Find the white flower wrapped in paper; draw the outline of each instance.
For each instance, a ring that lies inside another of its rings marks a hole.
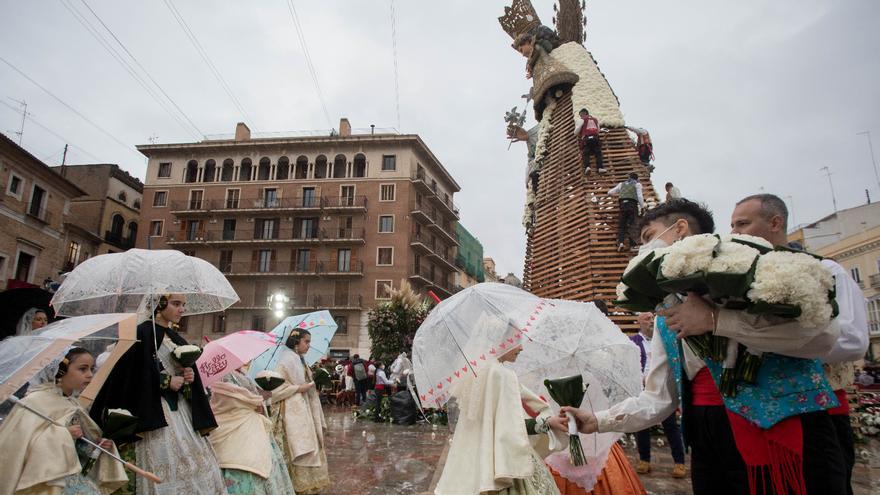
[[[257,373],[255,377],[256,383],[263,389],[267,391],[272,391],[284,383],[285,379],[280,373],[269,370],[265,370]]]
[[[723,239],[716,247],[714,251],[715,255],[710,262],[706,272],[706,283],[711,297],[717,300],[734,298],[742,300],[749,289],[753,279],[752,271],[755,265],[756,260],[760,254],[759,250],[748,244]]]
[[[774,249],[773,244],[763,238],[746,234],[725,234],[720,236],[722,242],[731,242],[731,241],[745,244],[758,249],[763,253],[769,252]]]
[[[756,265],[755,278],[746,296],[754,303],[754,311],[774,313],[794,317],[806,327],[814,327],[825,323],[831,319],[834,313],[833,299],[828,296],[834,288],[834,280],[830,271],[817,259],[809,254],[784,251],[775,251],[760,256]]]
[[[660,272],[666,279],[678,279],[688,277],[707,270],[713,258],[713,251],[720,239],[712,234],[702,234],[687,237],[675,243],[669,247],[660,266]]]
[[[176,347],[172,352],[175,361],[183,367],[188,367],[193,366],[202,353],[202,349],[198,346],[189,344],[187,345],[181,345]]]

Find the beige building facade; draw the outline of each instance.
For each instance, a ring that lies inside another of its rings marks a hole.
[[[224,272],[242,300],[223,314],[194,316],[187,321],[187,338],[195,340],[243,329],[269,330],[284,316],[327,308],[340,326],[331,344],[334,350],[368,354],[367,312],[378,303],[390,298],[390,290],[406,280],[423,293],[432,290],[442,298],[452,294],[458,212],[452,200],[460,186],[417,135],[383,134],[353,134],[345,118],[334,135],[280,138],[252,138],[245,124],[237,125],[235,139],[202,141],[197,143],[142,145],[137,148],[149,158],[140,223],[150,236],[138,238],[137,247],[172,248],[207,260]],[[279,317],[269,307],[269,296],[283,293],[290,301]]]
[[[55,171],[67,179],[79,185],[87,194],[71,201],[71,223],[83,231],[91,234],[96,244],[91,254],[104,254],[124,251],[134,246],[138,235],[145,236],[146,232],[140,228],[139,221],[143,192],[143,183],[115,164],[83,164],[52,167]],[[90,253],[84,252],[80,258]],[[75,265],[79,260],[72,260]]]
[[[59,273],[64,271],[70,258],[69,246],[71,242],[85,244],[91,241],[88,233],[69,228],[71,200],[85,194],[76,185],[58,175],[47,165],[4,135],[0,134],[0,237],[0,290],[30,285],[40,286],[47,280],[58,280]]]

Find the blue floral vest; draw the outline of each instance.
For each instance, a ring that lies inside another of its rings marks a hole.
[[[738,383],[736,397],[722,397],[727,409],[743,417],[763,429],[767,429],[787,417],[838,407],[838,402],[828,382],[819,360],[795,358],[765,352],[755,384]],[[679,343],[674,332],[667,327],[664,317],[657,316],[657,325],[676,383],[681,398],[681,392],[683,366]],[[706,358],[705,363],[715,383],[719,384],[722,365]]]

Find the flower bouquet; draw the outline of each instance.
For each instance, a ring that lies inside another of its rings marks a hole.
[[[202,355],[202,349],[195,345],[181,345],[174,348],[171,354],[175,362],[183,368],[190,368],[194,366],[197,360]],[[189,399],[191,398],[192,390],[191,384],[185,383],[181,389],[181,392],[185,398]]]
[[[630,262],[617,289],[615,305],[635,311],[652,311],[666,296],[690,292],[709,296],[719,307],[797,320],[806,327],[814,327],[825,323],[838,314],[833,277],[820,258],[804,252],[773,246],[765,240],[754,236],[702,234],[688,237],[668,247],[642,253]],[[754,382],[762,361],[762,354],[723,337],[704,334],[686,338],[688,345],[699,357],[720,362],[723,368],[719,389],[724,396],[735,396],[737,382]]]
[[[544,384],[553,400],[561,406],[580,407],[585,393],[582,375],[575,375],[569,377],[551,380],[546,378]],[[577,466],[581,466],[585,464],[583,449],[579,438],[575,418],[569,413],[567,413],[568,421],[569,445],[569,451],[572,465]]]
[[[103,433],[104,437],[117,442],[133,435],[134,435],[138,422],[138,418],[125,409],[107,409],[104,415],[103,428]]]
[[[265,370],[257,373],[255,377],[256,382],[264,391],[270,392],[274,390],[284,383],[285,379],[278,373],[274,371]]]

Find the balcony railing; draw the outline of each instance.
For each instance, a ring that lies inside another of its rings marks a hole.
[[[352,260],[348,262],[341,262],[338,260],[328,260],[326,261],[320,262],[321,273],[332,275],[363,275],[364,263],[359,260]]]
[[[274,260],[254,260],[246,262],[219,262],[215,265],[223,273],[229,275],[253,275],[316,276],[320,275],[337,276],[343,276],[348,275],[359,276],[363,275],[364,263],[358,260],[354,260],[347,263],[341,263],[337,260],[296,260],[282,261]]]
[[[320,242],[359,241],[363,243],[364,229],[345,229],[341,232],[337,229],[326,229],[295,227],[288,225],[277,228],[263,228],[243,230],[211,229],[204,229],[180,232],[169,232],[166,236],[166,242],[174,244],[197,243],[236,244],[250,243],[265,244],[272,244],[306,242]]]
[[[365,236],[365,228],[322,228],[320,231],[320,236],[323,241],[334,242],[344,242],[353,241],[364,242]]]
[[[873,274],[869,276],[869,281],[871,289],[872,288],[880,288],[880,273],[876,274]]]
[[[323,207],[327,209],[366,209],[367,205],[367,196],[357,195],[359,196],[323,196]]]
[[[123,237],[122,233],[117,233],[109,230],[105,232],[104,240],[108,243],[113,245],[121,249],[127,250],[134,247],[134,239]]]
[[[239,198],[188,200],[178,200],[169,202],[172,213],[205,213],[211,211],[261,211],[278,210],[295,211],[300,210],[305,211],[326,209],[347,211],[366,210],[367,202],[367,197],[362,195],[355,196],[322,196],[274,197]]]

